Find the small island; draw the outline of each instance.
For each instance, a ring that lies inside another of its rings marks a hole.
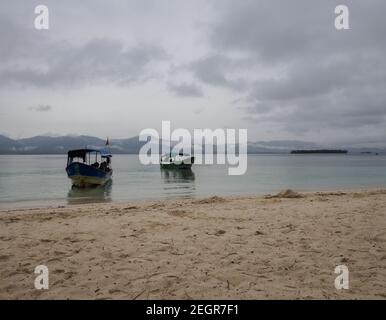
[[[346,154],[349,152],[346,150],[341,150],[325,149],[321,149],[319,150],[293,150],[292,149],[291,154]]]

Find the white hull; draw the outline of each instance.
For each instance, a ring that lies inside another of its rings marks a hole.
[[[161,159],[160,166],[161,164],[161,168],[191,168],[194,163],[194,157],[192,156],[182,155],[178,155],[170,157],[169,155],[164,155]]]

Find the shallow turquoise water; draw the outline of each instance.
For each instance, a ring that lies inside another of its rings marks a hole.
[[[114,175],[111,183],[102,188],[84,189],[73,189],[65,172],[66,155],[48,155],[18,156],[0,155],[0,207],[6,208],[70,204],[93,202],[124,201],[148,199],[160,199],[178,197],[202,197],[214,195],[232,195],[272,193],[287,188],[303,191],[311,191],[345,189],[386,187],[386,156],[322,155],[248,155],[248,172],[241,176],[228,176],[228,167],[223,165],[194,165],[192,172],[162,171],[157,165],[145,166],[140,164],[137,155],[115,155],[113,159]]]

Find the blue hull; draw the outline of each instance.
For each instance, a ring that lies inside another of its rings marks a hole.
[[[112,174],[112,170],[108,172],[104,171],[82,163],[75,162],[66,167],[66,171],[68,176],[72,181],[73,185],[80,187],[84,187],[92,185],[102,185],[111,179]]]

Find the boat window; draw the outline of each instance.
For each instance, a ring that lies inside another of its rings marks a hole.
[[[74,162],[83,162],[83,164],[86,160],[85,158],[81,157],[69,157],[68,160],[68,164],[70,164]]]

